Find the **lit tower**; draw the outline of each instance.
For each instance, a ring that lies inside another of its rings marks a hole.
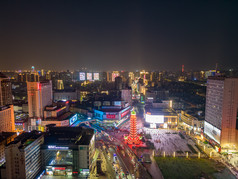
[[[137,134],[137,122],[136,113],[134,110],[131,112],[130,123],[130,132],[129,136],[128,136],[125,138],[128,144],[140,144],[141,140],[140,142],[140,138]]]

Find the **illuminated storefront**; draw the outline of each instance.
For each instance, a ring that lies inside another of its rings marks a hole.
[[[114,126],[123,121],[129,119],[130,115],[131,107],[129,106],[123,109],[122,109],[119,107],[114,107],[108,106],[110,107],[99,109],[101,110],[94,110],[94,115],[97,120],[97,121],[103,125],[112,126]]]
[[[178,118],[178,117],[176,113],[169,109],[163,108],[164,109],[153,108],[148,109],[150,110],[146,110],[145,117],[145,126],[151,128],[173,128],[177,126]]]
[[[58,176],[72,176],[70,175],[76,176],[89,175],[90,162],[92,161],[91,157],[93,152],[94,152],[95,142],[94,130],[89,129],[71,128],[70,127],[66,128],[64,127],[57,129],[58,131],[49,132],[49,134],[45,136],[45,140],[43,146],[42,144],[41,149],[43,160],[43,165],[45,168],[47,175]],[[86,130],[87,130],[87,134],[85,135]]]

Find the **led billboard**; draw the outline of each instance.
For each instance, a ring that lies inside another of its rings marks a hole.
[[[87,73],[87,80],[92,81],[92,73]]]
[[[72,125],[76,120],[77,122],[77,114],[76,114],[69,119],[69,124]]]
[[[163,124],[164,122],[164,116],[162,115],[154,115],[146,114],[145,117],[145,121],[149,123],[158,123]]]
[[[99,73],[95,73],[93,74],[94,76],[94,80],[99,80]]]
[[[213,140],[219,144],[220,144],[220,140],[221,130],[217,128],[209,123],[205,121],[204,124],[204,133]]]
[[[81,72],[79,73],[80,77],[80,79],[79,77],[80,81],[85,81],[86,80],[85,76],[85,72]]]

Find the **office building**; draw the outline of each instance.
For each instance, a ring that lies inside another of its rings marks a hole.
[[[75,100],[79,100],[80,98],[80,91],[74,90],[65,90],[61,91],[54,91],[53,96],[54,102],[61,101]]]
[[[120,75],[119,71],[113,71],[112,74],[112,81],[114,82],[116,77],[120,76]]]
[[[122,78],[119,76],[118,75],[115,79],[115,89],[117,90],[121,90],[122,88]]]
[[[64,88],[63,80],[57,80],[57,90],[63,90]]]
[[[238,138],[238,82],[238,78],[213,77],[209,77],[207,82],[206,103],[205,115],[204,132],[206,138],[215,146],[220,149],[231,148],[237,148]]]
[[[2,73],[0,73],[0,106],[4,106],[9,104],[13,104],[11,84],[10,80]]]
[[[14,110],[13,105],[9,105],[5,106],[1,106],[0,109],[0,132],[14,132],[15,130],[15,125],[14,114]]]
[[[52,104],[52,85],[51,81],[46,81],[42,82],[27,82],[28,103],[29,113],[29,117],[32,118],[43,118],[43,112],[45,107]]]
[[[204,114],[202,113],[195,113],[191,111],[185,111],[181,110],[181,114],[180,115],[181,120],[187,129],[188,128],[189,130],[193,130],[195,132],[201,132],[201,130],[204,126]]]
[[[127,102],[131,105],[132,105],[132,90],[130,89],[122,89],[121,92],[121,100]]]
[[[58,104],[56,105],[46,106],[46,107],[44,111],[44,118],[41,122],[42,131],[46,131],[46,126],[50,124],[54,124],[58,127],[63,126],[69,126],[73,124],[77,121],[78,117],[78,115],[73,113],[69,111],[69,106],[70,106],[68,101],[64,102],[58,102]]]
[[[70,175],[86,177],[89,173],[92,160],[95,150],[95,139],[94,130],[92,129],[80,127],[49,127],[49,131],[46,133],[44,142],[41,148],[43,160],[43,165],[47,175],[60,176],[64,175],[65,176],[72,176]]]
[[[40,133],[36,131],[32,131],[32,132],[23,133],[15,138],[14,141],[13,141],[6,146],[6,176],[2,178],[11,179],[29,179],[36,178],[37,175],[41,172],[42,168],[42,160],[40,148],[41,144],[43,144],[44,140],[43,135]]]
[[[128,75],[131,80],[135,80],[135,76],[133,72],[129,72],[129,75]]]
[[[98,109],[94,109],[94,115],[97,120],[100,124],[100,125],[105,126],[115,126],[126,120],[130,117],[130,113],[131,107],[127,105],[126,107],[123,107],[120,105],[121,101],[117,101],[115,104],[114,102],[114,106],[102,106]],[[118,103],[118,106],[117,104]]]
[[[163,101],[163,102],[147,104],[145,107],[145,123],[144,125],[151,128],[173,128],[177,127],[178,121],[178,116],[176,112],[171,108],[171,103],[168,101]]]
[[[1,132],[0,135],[0,166],[4,164],[5,162],[5,146],[9,143],[14,140],[14,138],[18,135],[14,132]]]

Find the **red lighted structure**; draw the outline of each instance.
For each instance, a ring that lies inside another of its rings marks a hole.
[[[134,111],[131,112],[130,123],[130,132],[129,136],[126,136],[125,139],[128,144],[132,144],[137,145],[141,143],[140,138],[137,134],[137,123],[136,112]]]

